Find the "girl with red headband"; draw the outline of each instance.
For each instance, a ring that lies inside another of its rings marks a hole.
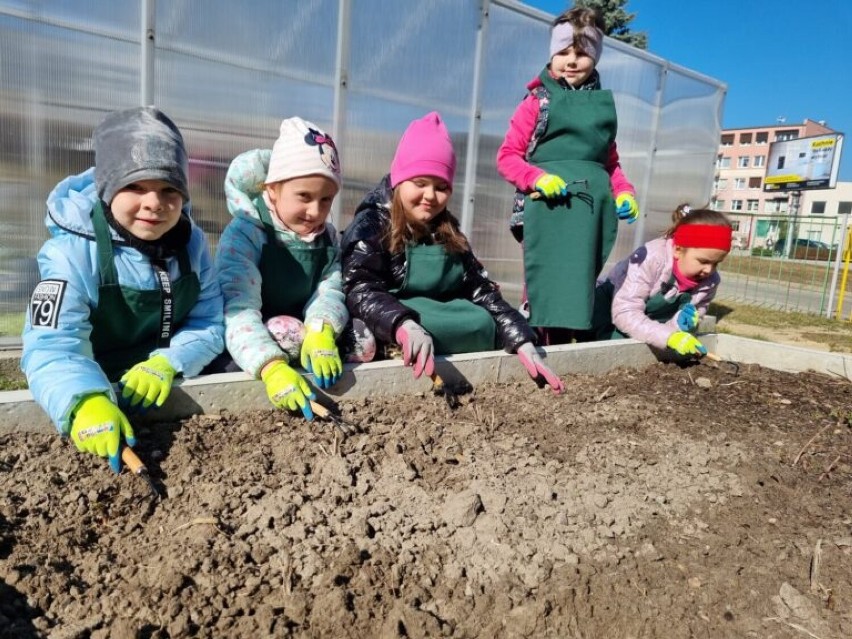
[[[684,356],[703,356],[708,351],[693,334],[716,292],[720,279],[717,268],[731,250],[732,226],[724,214],[706,209],[692,209],[684,203],[673,212],[673,224],[662,237],[649,242],[638,249],[628,258],[618,263],[605,278],[599,280],[596,290],[595,311],[595,331],[598,339],[635,338],[661,350],[669,348]]]

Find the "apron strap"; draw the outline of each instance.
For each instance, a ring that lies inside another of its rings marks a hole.
[[[152,266],[157,277],[161,292],[160,330],[157,337],[157,348],[168,348],[171,340],[173,323],[174,301],[171,279],[165,261],[161,260],[153,260]]]
[[[268,208],[262,196],[258,196],[254,201],[257,210],[267,235],[267,242],[271,245],[275,245],[276,241],[276,234],[274,225]]]
[[[114,262],[114,257],[111,237],[108,224],[99,199],[94,207],[91,214],[95,235],[100,276],[102,285],[117,285],[119,281]]]

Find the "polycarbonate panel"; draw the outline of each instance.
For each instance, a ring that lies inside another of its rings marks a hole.
[[[65,21],[65,16],[50,14],[50,23],[4,13],[5,5],[0,8],[0,126],[4,142],[0,147],[0,233],[3,239],[0,249],[0,337],[18,337],[29,294],[39,279],[35,255],[48,235],[44,223],[46,198],[57,182],[70,174],[79,173],[92,165],[91,131],[108,110],[132,106],[138,102],[139,72],[139,44],[114,36],[119,27],[111,21],[116,14],[109,12],[94,24],[83,25],[80,18],[75,22]],[[138,15],[128,28],[138,29]],[[100,32],[100,25],[109,26]]]
[[[516,302],[522,279],[520,248],[507,230],[513,190],[496,172],[495,157],[514,109],[525,94],[525,85],[540,72],[547,60],[549,22],[491,2],[481,67],[477,73],[475,61],[480,0],[350,0],[342,116],[338,141],[345,182],[338,203],[344,228],[364,195],[387,171],[399,138],[407,123],[433,109],[442,112],[459,158],[451,210],[461,216],[466,179],[475,179],[470,238],[477,252],[509,298]],[[199,0],[155,1],[154,101],[179,124],[188,145],[194,218],[208,231],[213,246],[229,218],[221,185],[232,158],[246,149],[272,147],[282,118],[297,114],[333,130],[339,0],[250,0],[237,4]],[[142,49],[139,45],[143,2],[0,0],[0,111],[4,143],[0,148],[0,229],[6,240],[0,248],[0,314],[0,337],[17,328],[29,294],[37,279],[34,257],[46,234],[43,224],[45,196],[57,181],[92,164],[91,130],[107,111],[135,106],[141,101]],[[600,66],[604,87],[613,91],[619,116],[618,146],[624,170],[636,187],[647,217],[642,239],[635,234],[641,225],[621,226],[613,258],[625,256],[636,243],[656,235],[667,223],[670,209],[682,200],[697,201],[709,196],[724,88],[714,81],[671,70],[666,62],[607,40]],[[473,88],[480,77],[482,94],[475,176],[465,176]]]
[[[240,3],[203,0],[171,0],[157,3],[157,46],[165,50],[175,50],[230,66],[235,74],[244,69],[262,69],[266,71],[264,81],[255,85],[253,93],[259,96],[283,76],[329,84],[333,78],[336,50],[338,0],[253,0]],[[250,109],[254,95],[242,95]]]
[[[113,35],[138,41],[141,19],[141,0],[130,1],[102,0],[50,0],[44,1],[4,0],[0,5],[0,12],[6,12],[37,21],[49,22],[85,31],[107,32]]]
[[[349,88],[352,93],[365,93],[394,102],[416,105],[418,113],[437,110],[444,114],[469,108],[477,25],[479,20],[478,2],[460,2],[456,0],[431,0],[427,2],[401,2],[397,0],[357,0],[352,3],[350,38]],[[372,117],[375,126],[398,127],[400,122],[373,112]]]
[[[695,207],[702,207],[708,204],[711,192],[714,169],[721,129],[721,114],[724,91],[723,86],[710,84],[671,69],[666,80],[656,137],[656,151],[646,207],[647,218],[644,233],[646,238],[657,236],[670,226],[672,213],[679,204],[686,202]]]

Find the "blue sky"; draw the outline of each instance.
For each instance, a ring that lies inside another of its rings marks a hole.
[[[852,0],[814,0],[808,3],[783,0],[627,0],[626,10],[637,15],[629,27],[634,31],[645,31],[648,36],[648,51],[672,62],[725,82],[729,86],[724,106],[723,127],[730,128],[775,124],[777,117],[785,117],[788,123],[801,123],[807,118],[826,121],[826,125],[849,136],[852,131]],[[526,4],[556,14],[572,5],[565,0],[524,0]],[[844,145],[839,180],[852,181],[852,145],[847,138]]]

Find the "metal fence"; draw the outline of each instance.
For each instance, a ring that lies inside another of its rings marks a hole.
[[[439,109],[449,126],[459,159],[452,209],[459,215],[476,251],[509,298],[517,301],[522,274],[521,254],[507,227],[513,190],[495,171],[495,154],[526,85],[546,63],[550,15],[511,0],[248,0],[238,3],[215,0],[128,1],[96,0],[0,0],[0,231],[0,336],[17,336],[30,291],[39,279],[34,257],[47,235],[43,224],[46,194],[66,175],[82,171],[92,164],[91,130],[108,111],[154,102],[179,124],[190,152],[190,185],[194,218],[208,233],[213,247],[229,218],[221,185],[231,159],[247,149],[272,147],[281,118],[299,114],[332,131],[341,154],[345,182],[333,216],[338,228],[345,228],[364,193],[387,171],[398,138],[409,120]],[[624,169],[636,188],[645,215],[637,225],[622,227],[611,261],[625,257],[634,247],[661,232],[678,202],[705,203],[710,197],[725,84],[607,38],[600,68],[605,87],[613,90],[619,115],[618,143]]]
[[[850,244],[847,235],[848,217],[767,215],[729,214],[735,228],[732,252],[720,267],[723,282],[719,289],[718,299],[742,302],[773,309],[823,315],[827,317],[849,318],[852,313],[852,296],[848,277]]]

